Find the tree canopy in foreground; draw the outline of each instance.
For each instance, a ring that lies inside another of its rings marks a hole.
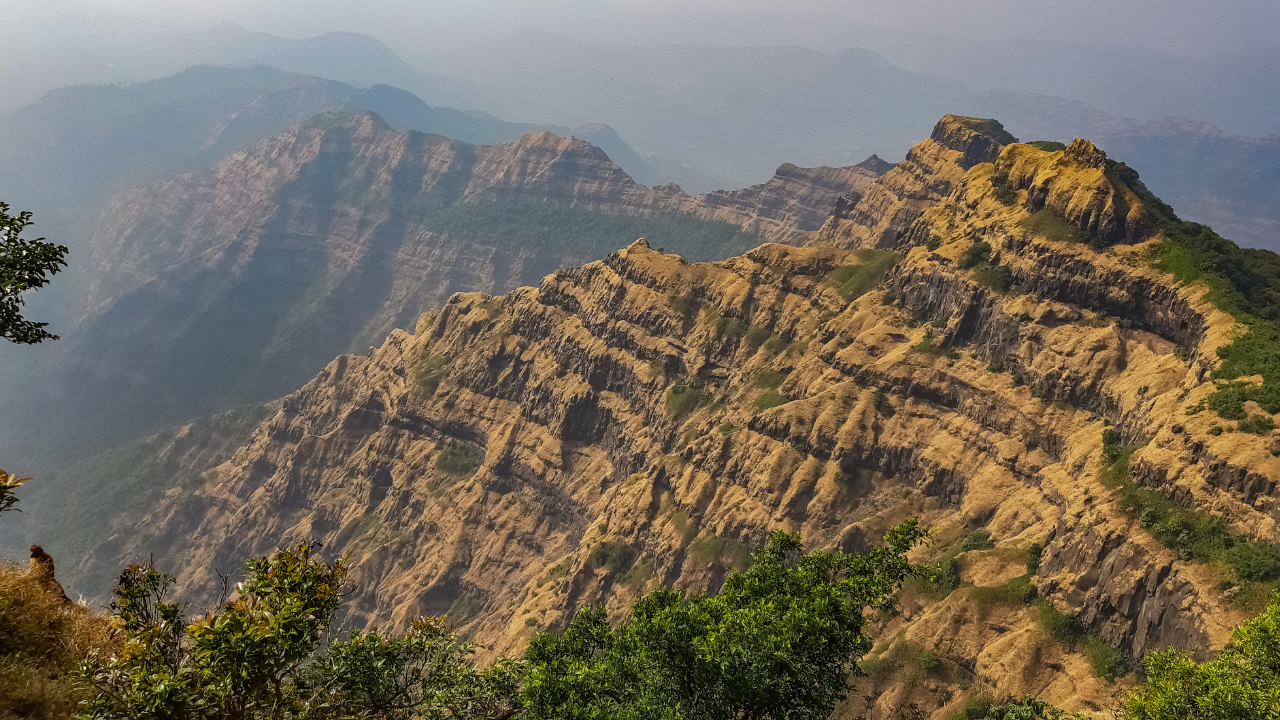
[[[246,578],[215,610],[188,620],[182,607],[169,599],[173,578],[148,565],[134,565],[122,572],[111,611],[125,634],[123,649],[109,657],[91,653],[79,673],[92,694],[79,716],[101,720],[156,719],[347,718],[507,720],[512,717],[565,720],[584,718],[822,720],[847,695],[849,678],[873,643],[864,631],[864,609],[885,606],[906,577],[920,570],[907,561],[906,552],[928,535],[913,519],[888,532],[885,545],[865,555],[822,551],[803,554],[799,536],[775,531],[748,572],[730,574],[721,593],[690,596],[664,587],[635,601],[631,617],[612,627],[603,609],[583,608],[563,633],[542,631],[533,638],[523,661],[505,657],[483,671],[471,662],[472,646],[457,639],[445,618],[422,618],[402,637],[377,631],[348,633],[325,644],[343,596],[348,567],[344,560],[326,562],[307,544],[247,562]]]
[[[51,277],[66,266],[65,256],[69,252],[66,247],[47,242],[42,237],[33,240],[20,237],[26,228],[32,225],[30,212],[20,212],[16,215],[10,215],[10,206],[0,201],[0,337],[18,344],[33,344],[58,337],[45,330],[48,324],[28,320],[21,315],[24,293],[44,287]]]

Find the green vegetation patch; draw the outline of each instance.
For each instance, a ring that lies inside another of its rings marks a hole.
[[[975,240],[965,252],[961,256],[959,263],[960,269],[969,269],[988,261],[993,248],[989,243],[983,240]]]
[[[1033,576],[1038,574],[1043,555],[1043,546],[1039,543],[1032,543],[1027,550],[1026,568],[1029,576]]]
[[[965,709],[956,715],[954,720],[1088,720],[1087,716],[1068,713],[1045,702],[1029,696],[1017,701],[1012,701],[1002,704],[996,704],[986,697],[975,694],[967,700]]]
[[[770,338],[772,334],[770,329],[757,326],[751,326],[747,331],[744,337],[745,344],[754,349],[763,346]]]
[[[451,445],[443,449],[436,458],[435,466],[438,470],[465,480],[470,478],[477,472],[483,461],[483,456],[479,455],[469,448]]]
[[[969,596],[983,615],[993,607],[997,605],[1024,605],[1032,603],[1037,597],[1035,588],[1032,584],[1029,575],[1023,575],[1012,579],[1002,585],[994,586],[973,587],[968,590]]]
[[[890,402],[887,394],[882,389],[878,388],[872,393],[872,404],[877,413],[886,418],[891,418],[896,414],[896,410]]]
[[[854,253],[860,262],[856,264],[843,265],[834,269],[824,277],[824,282],[832,287],[836,288],[842,299],[851,302],[875,287],[897,262],[897,257],[893,252],[886,250],[859,250]]]
[[[909,349],[909,353],[919,353],[940,356],[944,355],[952,359],[958,359],[959,353],[953,348],[940,346],[936,341],[933,330],[928,329],[921,341],[913,345]]]
[[[945,598],[961,586],[961,576],[960,565],[956,558],[957,549],[953,549],[932,563],[925,566],[922,574],[913,577],[904,582],[904,588],[909,588],[922,595],[939,600]]]
[[[1127,674],[1129,667],[1128,658],[1118,649],[1096,635],[1088,632],[1076,616],[1063,613],[1046,601],[1037,602],[1039,624],[1050,638],[1066,646],[1073,651],[1078,650],[1084,652],[1097,676],[1111,682]]]
[[[1225,382],[1210,399],[1209,407],[1226,419],[1245,420],[1243,402],[1253,400],[1268,414],[1280,413],[1280,256],[1264,250],[1243,248],[1220,236],[1207,226],[1181,220],[1139,181],[1137,173],[1122,163],[1109,162],[1108,172],[1129,186],[1138,196],[1165,239],[1152,253],[1157,268],[1172,275],[1183,284],[1199,283],[1208,288],[1208,299],[1218,308],[1246,327],[1231,343],[1215,350],[1222,361],[1214,376],[1216,380],[1229,381],[1255,375],[1264,377],[1261,387]]]
[[[566,559],[549,569],[547,573],[537,581],[536,586],[540,588],[549,583],[553,583],[567,576],[572,566],[572,558],[566,558]]]
[[[442,381],[448,374],[448,370],[452,360],[446,356],[428,354],[420,360],[414,369],[413,378],[419,390],[425,395],[429,396],[434,394]]]
[[[1047,207],[1039,211],[1031,214],[1019,222],[1018,226],[1026,229],[1035,234],[1056,242],[1080,242],[1082,239],[1076,227],[1071,224],[1062,214],[1051,208]]]
[[[692,412],[703,406],[710,404],[713,398],[711,394],[698,387],[692,386],[681,380],[672,386],[668,391],[665,401],[665,408],[668,415],[679,418]]]
[[[757,397],[753,404],[758,411],[765,411],[785,404],[789,401],[775,390],[769,390]]]
[[[729,569],[744,572],[752,566],[752,553],[749,546],[737,540],[723,538],[713,534],[706,534],[694,541],[689,549],[690,558],[699,565],[714,563]]]
[[[714,305],[705,305],[702,310],[705,318],[715,336],[721,339],[739,339],[744,337],[751,328],[740,320],[722,315]]]
[[[1112,458],[1103,477],[1104,483],[1116,490],[1122,510],[1140,524],[1150,535],[1175,553],[1181,560],[1215,564],[1225,568],[1245,592],[1255,583],[1270,583],[1280,579],[1280,555],[1266,543],[1233,536],[1220,518],[1185,508],[1156,491],[1138,487],[1132,480],[1129,465],[1132,455],[1140,447],[1125,447],[1115,451],[1116,445],[1109,443],[1104,446],[1104,452],[1110,450]],[[1114,435],[1104,438],[1116,439]]]
[[[1276,428],[1276,424],[1273,418],[1269,415],[1253,414],[1246,419],[1238,423],[1237,428],[1240,432],[1244,432],[1259,435],[1268,435]]]
[[[764,344],[764,348],[773,355],[780,355],[787,351],[791,344],[782,336],[775,334],[771,334]]]
[[[635,559],[635,554],[629,545],[621,542],[605,541],[596,545],[592,552],[592,557],[597,566],[606,569],[609,575],[617,577],[623,576],[631,569]]]
[[[1001,265],[987,265],[975,269],[970,276],[978,284],[1005,295],[1012,290],[1014,283],[1014,277],[1012,271],[1009,267]]]
[[[993,185],[994,189],[993,196],[1000,203],[1007,206],[1013,206],[1018,200],[1017,191],[1013,188],[1012,184],[1008,182],[1007,178],[1001,181],[997,181],[993,176]]]
[[[789,373],[767,367],[760,370],[756,375],[753,382],[754,386],[758,388],[775,389],[784,383]]]
[[[994,543],[990,532],[982,527],[971,531],[967,534],[961,545],[962,550],[967,551],[983,550],[994,548]]]
[[[682,315],[687,319],[691,319],[699,310],[699,303],[690,297],[673,295],[668,297],[668,306],[676,312]]]
[[[1033,141],[1025,143],[1041,150],[1049,152],[1064,151],[1067,147],[1065,144],[1057,141],[1047,141],[1042,140],[1038,141]]]

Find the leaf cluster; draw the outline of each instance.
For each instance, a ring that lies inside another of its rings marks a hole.
[[[1126,716],[1131,720],[1182,720],[1187,717],[1208,720],[1270,720],[1280,716],[1280,595],[1273,595],[1268,607],[1261,615],[1232,630],[1232,642],[1217,658],[1203,663],[1196,662],[1190,655],[1176,649],[1153,652],[1145,658],[1147,683],[1135,691],[1125,705]]]
[[[94,652],[81,665],[78,675],[93,695],[78,715],[95,719],[171,718],[175,720],[322,718],[509,718],[518,708],[519,663],[504,661],[480,673],[468,661],[473,648],[456,640],[443,618],[422,618],[401,638],[378,632],[358,633],[320,649],[344,594],[348,566],[343,558],[331,563],[317,557],[314,545],[304,544],[247,562],[246,577],[217,608],[186,623],[183,606],[168,600],[175,579],[147,564],[130,566],[120,576],[111,610],[126,639],[121,651],[108,658]]]
[[[803,720],[824,720],[847,692],[847,677],[858,671],[856,662],[872,648],[864,629],[864,609],[886,606],[903,579],[917,572],[904,555],[927,534],[913,519],[888,532],[885,545],[866,555],[820,551],[802,556],[799,536],[774,532],[748,572],[730,574],[721,594],[688,596],[665,587],[635,601],[630,618],[613,628],[604,609],[583,608],[563,633],[540,632],[529,644],[524,716],[533,720],[574,720],[590,718],[740,718]]]
[[[59,338],[45,329],[49,324],[27,320],[21,313],[25,293],[44,287],[66,264],[65,257],[69,250],[64,246],[46,242],[45,238],[27,239],[20,236],[32,223],[32,213],[27,210],[11,216],[9,204],[0,201],[0,338],[21,344],[34,344]]]
[[[18,501],[16,492],[23,484],[32,478],[21,478],[16,475],[8,473],[4,470],[0,470],[0,513],[12,510],[21,511],[14,507]]]

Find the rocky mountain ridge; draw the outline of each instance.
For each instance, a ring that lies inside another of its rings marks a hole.
[[[1071,710],[1103,711],[1130,680],[1109,682],[1095,657],[1133,657],[1170,644],[1203,655],[1226,643],[1228,628],[1248,615],[1241,592],[1252,586],[1156,535],[1177,518],[1216,516],[1223,534],[1276,542],[1277,447],[1255,402],[1245,403],[1251,429],[1202,407],[1218,389],[1212,373],[1242,325],[1211,302],[1205,285],[1184,285],[1152,264],[1153,250],[1168,239],[1141,187],[1086,140],[1056,151],[1015,143],[996,122],[949,116],[897,166],[843,204],[805,247],[769,244],[722,262],[693,263],[643,242],[497,297],[459,293],[366,356],[340,356],[300,390],[283,399],[239,447],[176,465],[178,479],[135,531],[122,529],[84,561],[111,567],[140,552],[155,550],[192,594],[215,583],[214,571],[293,539],[315,538],[354,557],[360,587],[351,619],[403,623],[417,614],[447,612],[492,654],[516,649],[539,627],[560,627],[581,604],[603,603],[615,611],[656,582],[712,591],[774,527],[800,531],[810,547],[862,548],[897,521],[914,515],[939,528],[937,542],[917,559],[954,564],[958,589],[916,585],[903,590],[899,613],[879,616],[867,685],[878,715],[916,703],[940,719],[952,716],[971,692],[1038,696]],[[1078,617],[1080,646],[1043,629],[1054,612]],[[1135,517],[1131,499],[1159,496],[1175,508]],[[923,649],[936,661],[914,676],[899,658]],[[1019,601],[1032,586],[1042,605]],[[1028,577],[1029,554],[1036,546],[1038,568]],[[861,691],[843,712],[860,713]]]
[[[300,385],[334,356],[378,344],[393,328],[413,327],[416,316],[460,291],[500,292],[536,281],[560,267],[587,261],[644,235],[694,258],[713,259],[737,254],[767,239],[799,243],[824,220],[839,197],[859,192],[877,176],[863,167],[806,169],[788,165],[766,185],[693,197],[672,186],[651,189],[635,182],[598,147],[541,130],[506,145],[475,146],[438,136],[394,130],[373,113],[334,113],[318,117],[233,154],[210,170],[185,174],[116,195],[107,207],[81,265],[74,324],[42,368],[43,382],[27,383],[43,398],[23,423],[25,431],[42,432],[41,413],[51,407],[76,408],[72,417],[46,421],[57,427],[78,427],[77,437],[107,437],[118,444],[137,432],[242,403],[260,403]]]

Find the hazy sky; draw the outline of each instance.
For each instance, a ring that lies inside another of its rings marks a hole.
[[[404,55],[407,45],[424,38],[436,41],[450,34],[494,34],[530,26],[611,40],[630,37],[640,42],[800,43],[827,48],[841,45],[842,29],[857,25],[984,38],[1018,37],[1095,44],[1136,44],[1182,54],[1232,50],[1247,45],[1274,45],[1280,24],[1280,2],[1270,0],[938,0],[358,0],[80,0],[159,21],[194,28],[230,19],[254,29],[295,38],[336,30],[350,30],[379,36]]]

